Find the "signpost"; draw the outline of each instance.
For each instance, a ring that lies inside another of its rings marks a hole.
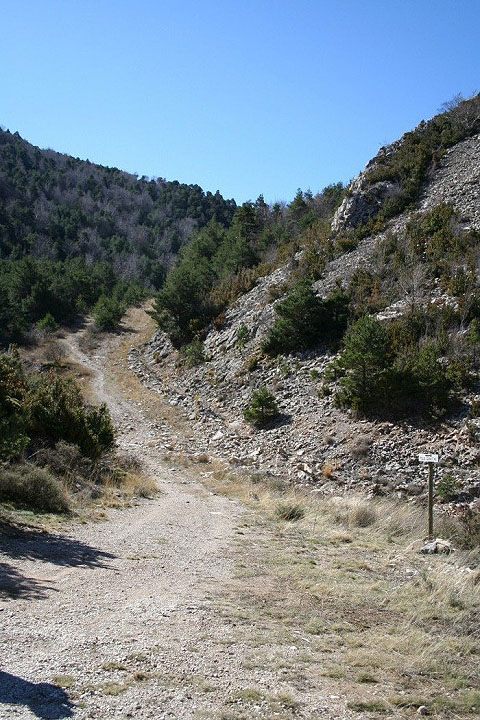
[[[429,540],[433,540],[433,504],[434,482],[434,464],[438,463],[439,458],[438,454],[430,453],[419,453],[418,457],[419,463],[428,463],[429,467],[428,496],[428,534]]]

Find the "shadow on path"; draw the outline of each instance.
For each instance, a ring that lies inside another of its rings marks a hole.
[[[46,597],[48,591],[53,589],[51,583],[26,576],[20,571],[6,562],[7,559],[18,560],[33,560],[65,567],[108,568],[108,561],[114,559],[115,555],[103,551],[77,540],[58,534],[52,534],[21,526],[4,526],[0,528],[0,597],[14,599],[18,598],[39,599]]]
[[[108,567],[106,561],[114,559],[115,555],[103,551],[77,540],[58,534],[51,534],[28,528],[15,527],[0,535],[0,548],[2,553],[13,559],[23,559],[39,560],[57,565],[74,567],[79,566],[104,568]]]
[[[0,599],[5,598],[16,599],[20,598],[35,599],[41,599],[47,596],[47,590],[51,590],[50,583],[46,582],[41,582],[33,578],[28,578],[6,563],[0,561]]]
[[[0,671],[0,704],[26,705],[36,717],[46,720],[58,720],[73,717],[73,704],[63,689],[51,683],[33,683],[11,674]]]

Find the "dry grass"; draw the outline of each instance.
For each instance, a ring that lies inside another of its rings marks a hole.
[[[480,709],[476,680],[480,672],[480,653],[478,647],[478,618],[480,610],[480,576],[475,567],[479,555],[457,551],[449,556],[424,556],[418,553],[419,542],[425,535],[425,511],[393,500],[353,497],[320,498],[312,493],[292,489],[267,476],[261,479],[224,471],[213,473],[208,482],[216,491],[242,499],[250,511],[246,519],[255,534],[254,541],[249,542],[239,529],[239,571],[230,604],[227,600],[222,612],[235,618],[237,638],[251,647],[250,667],[271,664],[271,653],[276,650],[278,667],[287,667],[290,686],[315,688],[319,693],[330,692],[349,697],[349,709],[371,716],[388,713],[397,717],[409,717],[423,703],[436,718],[474,717]],[[291,523],[278,516],[275,507],[301,507],[303,515]],[[297,649],[293,664],[287,658],[293,643]]]
[[[116,468],[116,472],[107,476],[102,484],[96,503],[106,507],[122,507],[129,504],[134,498],[150,498],[159,492],[155,479],[139,471],[123,471]]]
[[[70,688],[75,682],[73,677],[68,675],[56,675],[52,677],[52,683],[60,687],[65,688]]]
[[[334,462],[327,460],[323,465],[321,469],[322,474],[326,479],[331,478],[334,474],[335,470],[337,469],[337,465]]]
[[[300,520],[305,516],[305,510],[302,504],[295,502],[290,502],[283,502],[279,503],[275,508],[275,515],[279,520],[283,520],[288,522],[292,522]]]

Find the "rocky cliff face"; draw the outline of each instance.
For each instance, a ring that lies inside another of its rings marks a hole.
[[[359,488],[378,494],[390,493],[414,497],[423,494],[425,487],[425,468],[418,465],[417,454],[426,450],[441,454],[440,474],[452,474],[463,482],[464,492],[460,497],[466,502],[480,502],[480,451],[472,439],[480,432],[480,421],[468,419],[464,411],[435,427],[414,422],[393,423],[355,419],[351,413],[336,409],[331,396],[322,392],[321,376],[331,358],[325,349],[269,360],[260,357],[259,348],[273,321],[274,292],[290,277],[293,268],[286,266],[260,279],[252,290],[239,299],[227,312],[224,326],[220,329],[211,329],[204,344],[208,362],[191,370],[184,367],[164,334],[158,332],[140,353],[131,352],[131,368],[153,389],[164,394],[173,405],[182,409],[191,421],[192,441],[191,447],[177,448],[192,453],[207,453],[247,472],[267,472],[293,482],[309,484],[314,491],[330,493]],[[416,209],[427,209],[445,201],[453,204],[464,227],[480,228],[480,134],[457,145],[446,153],[423,190]],[[365,171],[351,184],[350,193],[333,218],[332,231],[353,227],[392,189],[385,186],[365,189]],[[344,283],[361,264],[369,265],[382,235],[364,239],[355,250],[329,263],[316,287],[319,294],[325,295],[339,277]],[[253,389],[265,385],[273,390],[283,417],[273,428],[262,431],[252,430],[243,420],[243,412]],[[407,212],[390,222],[389,228],[401,233],[409,217]],[[249,329],[249,339],[241,348],[237,342],[237,333],[243,324]],[[380,152],[393,152],[391,145]]]
[[[331,229],[334,234],[355,228],[360,224],[365,222],[376,213],[384,200],[395,193],[399,189],[395,182],[383,181],[371,184],[368,178],[369,172],[378,166],[379,162],[391,156],[398,148],[401,140],[394,144],[382,147],[374,158],[368,162],[364,170],[353,180],[348,189],[348,193],[333,217]]]
[[[425,186],[418,206],[418,210],[424,210],[444,202],[452,204],[460,215],[466,226],[479,228],[480,224],[480,209],[478,191],[480,176],[480,135],[476,135],[448,149]],[[332,233],[337,233],[355,228],[375,214],[382,202],[398,190],[396,183],[384,181],[371,184],[369,180],[369,172],[383,160],[399,149],[402,140],[394,144],[380,149],[376,157],[371,160],[349,187],[347,196],[335,213],[332,223]],[[398,227],[398,220],[392,224]]]

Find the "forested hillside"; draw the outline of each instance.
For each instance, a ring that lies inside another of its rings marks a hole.
[[[18,340],[32,322],[42,321],[48,312],[55,322],[64,322],[92,307],[100,298],[113,297],[116,303],[127,304],[141,294],[140,286],[152,290],[161,287],[168,267],[181,246],[188,240],[193,230],[214,221],[221,227],[229,226],[236,208],[235,200],[226,200],[218,193],[205,192],[197,185],[189,185],[158,179],[140,178],[114,168],[104,167],[49,150],[41,150],[15,134],[0,129],[0,341]]]
[[[195,234],[190,243],[181,249],[178,259],[168,274],[164,286],[157,295],[154,315],[161,329],[167,333],[175,346],[180,347],[202,338],[212,320],[215,327],[220,327],[224,321],[224,311],[238,297],[252,288],[257,279],[294,257],[300,249],[304,249],[306,257],[316,256],[315,245],[317,238],[326,236],[334,212],[342,200],[344,192],[342,182],[328,186],[316,195],[299,189],[291,204],[266,205],[262,195],[254,202],[245,203],[237,209],[229,229],[213,221]],[[313,279],[312,268],[305,267],[306,274]]]

